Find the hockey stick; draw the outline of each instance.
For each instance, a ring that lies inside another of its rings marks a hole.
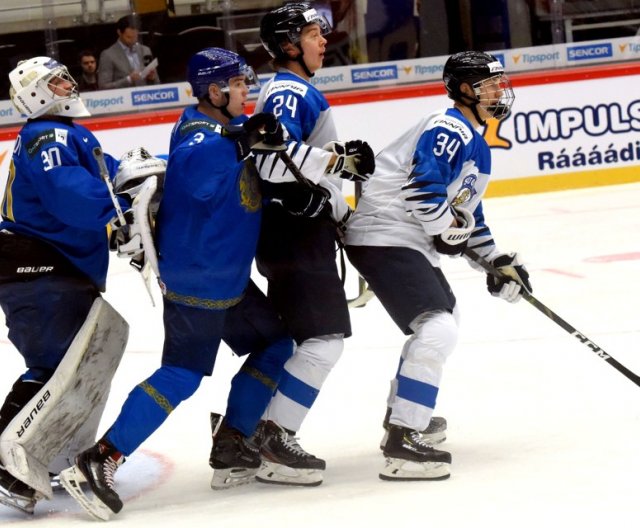
[[[290,171],[298,182],[310,188],[314,188],[318,186],[304,176],[304,175],[286,151],[278,151],[278,154],[281,160]],[[347,303],[350,308],[362,307],[375,296],[374,292],[367,287],[363,278],[360,275],[358,280],[359,288],[359,293],[358,297],[351,299],[347,299]],[[356,189],[358,189],[358,183],[356,183]],[[346,266],[344,268],[346,274]]]
[[[596,344],[555,313],[530,293],[522,288],[522,297],[533,306],[591,350],[594,354],[608,363],[638,386],[640,386],[640,377],[627,368],[616,360],[603,349]],[[468,257],[483,268],[484,270],[493,275],[499,277],[503,276],[502,273],[477,253],[471,249],[467,248],[464,253]]]
[[[98,165],[100,174],[109,192],[110,197],[114,206],[118,220],[123,228],[127,222],[119,202],[116,197],[101,147],[94,147],[92,153]],[[151,278],[151,270],[149,265],[140,266],[138,261],[133,257],[129,264],[139,272],[151,300],[152,306],[156,307],[152,292],[150,284]]]

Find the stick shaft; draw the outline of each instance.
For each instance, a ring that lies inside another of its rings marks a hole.
[[[523,298],[547,317],[574,337],[584,345],[599,358],[605,361],[637,385],[640,386],[640,376],[634,373],[610,355],[602,348],[597,345],[591,340],[541,302],[529,292],[523,289],[522,294]],[[503,275],[500,271],[474,251],[468,248],[465,251],[465,255],[482,267],[487,272],[498,277]]]

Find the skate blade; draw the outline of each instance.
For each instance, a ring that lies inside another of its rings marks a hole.
[[[255,480],[262,483],[282,485],[311,487],[320,485],[323,480],[323,471],[315,469],[297,469],[271,462],[263,461],[262,465],[255,478]]]
[[[35,499],[30,499],[20,496],[12,494],[0,487],[0,504],[4,505],[30,515],[34,515],[34,510],[37,500]]]
[[[76,466],[72,467],[62,471],[60,474],[60,482],[62,486],[71,496],[92,518],[102,521],[108,521],[113,511],[107,506],[95,495],[90,496],[86,494],[84,490],[89,490],[88,482],[82,473]]]
[[[211,488],[215,490],[223,490],[251,483],[255,481],[255,477],[258,471],[258,468],[232,468],[228,469],[215,469],[213,475],[211,482]]]
[[[383,480],[399,480],[403,481],[416,480],[444,480],[449,478],[450,474],[450,464],[439,462],[418,462],[394,458],[386,457],[385,462],[385,466],[378,476]]]

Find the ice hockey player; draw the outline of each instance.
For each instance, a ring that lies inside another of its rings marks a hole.
[[[92,151],[101,146],[90,131],[72,120],[90,115],[78,94],[77,85],[65,66],[48,57],[35,57],[21,62],[9,74],[11,99],[16,108],[27,120],[16,140],[3,199],[0,229],[0,305],[5,315],[9,339],[23,357],[27,368],[16,380],[0,408],[0,503],[31,513],[39,498],[52,498],[50,475],[70,466],[74,457],[95,442],[97,429],[109,390],[110,382],[126,345],[128,324],[100,295],[105,289],[109,255],[107,226],[117,212]],[[110,178],[115,175],[119,163],[110,156],[104,155]]]
[[[261,482],[292,485],[313,486],[322,483],[325,461],[305,451],[298,443],[295,437],[329,373],[343,351],[343,338],[351,335],[350,319],[345,294],[336,263],[336,225],[343,223],[351,212],[340,190],[342,179],[363,182],[375,167],[374,155],[368,143],[358,140],[340,143],[327,100],[311,82],[313,76],[322,66],[326,43],[325,35],[331,31],[330,23],[307,3],[289,3],[266,14],[261,21],[260,35],[264,46],[271,54],[276,75],[261,90],[255,110],[274,113],[295,141],[289,145],[288,152],[306,178],[314,184],[307,188],[308,198],[301,200],[299,209],[280,206],[282,186],[268,186],[278,175],[287,174],[287,168],[272,158],[259,160],[260,175],[266,183],[266,194],[273,199],[265,208],[257,259],[258,270],[268,279],[268,295],[285,321],[297,344],[293,357],[287,362],[282,380],[265,416],[267,420],[259,433],[263,464],[256,478]]]
[[[61,473],[61,483],[91,516],[105,521],[124,506],[114,487],[114,475],[119,465],[163,423],[174,409],[196,391],[203,377],[211,375],[221,339],[238,355],[248,358],[232,380],[226,415],[215,435],[210,462],[214,469],[214,485],[224,486],[238,479],[252,478],[260,465],[259,451],[249,442],[281,376],[284,363],[292,355],[293,343],[274,309],[250,278],[261,223],[261,204],[260,181],[250,156],[250,148],[257,139],[276,148],[283,143],[283,131],[272,114],[257,114],[248,119],[243,113],[250,86],[257,81],[252,69],[235,53],[218,48],[208,48],[195,54],[188,63],[188,80],[198,101],[197,105],[186,108],[172,131],[168,164],[156,225],[156,240],[164,309],[163,315],[165,338],[160,368],[131,391],[117,419],[97,443],[77,457],[75,466]],[[80,484],[87,481],[92,492],[86,494]]]
[[[389,399],[388,436],[384,443],[385,466],[379,477],[386,480],[427,480],[449,478],[451,453],[435,449],[420,435],[430,423],[438,394],[444,363],[454,348],[458,335],[458,309],[455,297],[440,267],[440,255],[459,256],[469,247],[489,261],[504,275],[500,278],[488,274],[486,283],[491,294],[513,302],[521,298],[522,289],[531,290],[527,272],[518,254],[499,252],[484,218],[481,201],[490,177],[491,163],[489,146],[476,129],[490,119],[501,119],[508,116],[514,97],[510,82],[501,64],[495,57],[481,52],[469,51],[455,54],[446,61],[443,75],[445,87],[454,105],[427,116],[381,151],[376,158],[376,171],[367,183],[346,231],[346,249],[348,257],[368,283],[401,331],[409,337],[404,345]]]

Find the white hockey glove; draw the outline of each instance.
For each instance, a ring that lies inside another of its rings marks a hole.
[[[114,181],[114,192],[118,194],[126,197],[132,202],[140,191],[145,180],[151,176],[157,176],[157,188],[161,191],[167,164],[165,160],[152,156],[144,147],[138,147],[127,152],[121,157],[119,166]]]
[[[452,256],[458,256],[462,254],[466,248],[470,236],[475,226],[475,218],[471,212],[463,208],[458,208],[452,207],[453,214],[457,222],[458,226],[454,227],[450,227],[441,234],[434,236],[434,245],[437,251],[440,253]]]
[[[111,220],[108,227],[109,239],[109,249],[117,252],[118,257],[123,258],[132,258],[144,252],[142,243],[142,239],[138,224],[134,222],[134,210],[130,209],[124,212],[124,218],[126,223],[123,226],[117,216]]]
[[[334,153],[336,157],[333,165],[328,169],[327,174],[332,175],[336,174],[341,178],[357,182],[362,182],[368,179],[368,175],[373,173],[375,169],[375,156],[371,148],[367,143],[360,140],[353,140],[345,143],[335,141],[330,142],[323,146],[323,149]]]
[[[522,296],[522,289],[532,293],[532,288],[529,279],[529,274],[524,266],[521,262],[517,253],[511,253],[507,254],[502,254],[494,258],[490,263],[502,274],[499,277],[489,273],[487,275],[487,286],[491,295],[501,298],[512,303],[519,301]]]

